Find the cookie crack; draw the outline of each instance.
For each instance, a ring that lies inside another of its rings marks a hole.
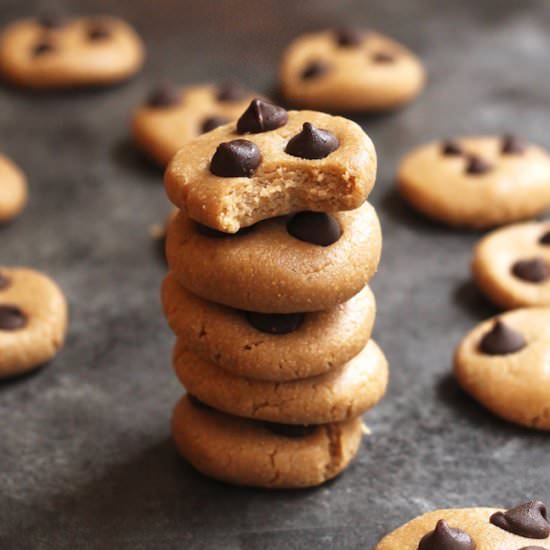
[[[342,439],[342,432],[340,426],[337,424],[328,424],[324,426],[325,433],[327,440],[328,459],[324,469],[324,478],[327,479],[333,477],[334,473],[340,469],[343,458]]]

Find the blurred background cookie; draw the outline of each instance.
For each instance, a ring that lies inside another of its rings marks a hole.
[[[0,154],[0,225],[9,221],[18,215],[22,210],[26,204],[28,195],[26,179],[21,170],[8,158]]]

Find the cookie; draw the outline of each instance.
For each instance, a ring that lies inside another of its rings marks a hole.
[[[496,304],[505,309],[510,309],[527,306],[550,306],[550,221],[518,224],[497,230],[484,237],[475,248],[472,269],[475,280],[481,290]]]
[[[255,380],[234,375],[210,362],[204,360],[188,350],[184,340],[178,339],[174,352],[174,368],[179,379],[189,392],[215,409],[237,416],[280,423],[308,425],[343,421],[361,415],[378,403],[385,393],[388,381],[388,365],[383,353],[373,340],[354,358],[344,365],[319,376],[281,383],[277,382]]]
[[[168,263],[181,284],[196,295],[208,300],[239,309],[264,313],[299,313],[329,309],[350,299],[366,285],[377,269],[381,250],[381,231],[375,211],[369,203],[365,203],[358,210],[333,214],[298,214],[289,218],[277,218],[264,221],[235,235],[230,235],[213,231],[190,220],[184,213],[180,212],[168,229],[166,248]]]
[[[135,142],[142,151],[162,166],[166,166],[176,152],[191,139],[237,119],[257,95],[236,83],[228,82],[218,86],[208,84],[180,87],[165,85],[154,90],[143,105],[135,111],[132,124],[132,131]]]
[[[493,413],[509,421],[532,428],[543,430],[550,430],[550,373],[548,369],[548,355],[550,351],[550,308],[525,308],[506,313],[496,318],[485,321],[472,330],[459,345],[455,353],[454,370],[459,383],[470,394]]]
[[[452,226],[460,226],[478,229],[505,224],[535,216],[550,207],[550,155],[540,147],[522,142],[519,138],[512,136],[497,137],[496,136],[458,138],[452,141],[436,142],[417,148],[405,157],[399,168],[397,177],[400,191],[413,207],[431,218]]]
[[[63,344],[67,326],[68,311],[64,295],[55,283],[45,275],[29,269],[0,267],[0,378],[22,374],[45,363],[54,357]]]
[[[27,200],[27,185],[25,177],[19,168],[11,161],[7,157],[0,155],[0,181],[2,182],[0,186],[0,224],[10,221],[20,213],[26,204]]]
[[[40,89],[108,85],[128,78],[140,69],[144,58],[144,50],[141,40],[130,26],[120,19],[108,16],[95,16],[91,17],[65,18],[52,17],[27,19],[14,22],[5,29],[0,37],[0,71],[5,79],[19,86]]]
[[[529,502],[508,510],[481,507],[460,509],[447,509],[432,511],[416,518],[384,537],[376,546],[374,550],[541,550],[550,549],[550,525],[547,520],[546,506],[540,502]]]
[[[183,288],[178,282],[174,274],[170,272],[164,281],[161,294],[165,314],[172,329],[185,343],[187,347],[206,361],[210,361],[233,374],[261,380],[284,381],[318,375],[344,364],[360,352],[370,338],[376,311],[374,296],[368,286],[348,301],[329,310],[304,314],[276,315],[252,314],[213,303],[199,298]]]
[[[359,111],[375,111],[393,109],[410,101],[419,94],[425,83],[425,71],[418,58],[402,45],[379,33],[355,29],[339,29],[305,34],[293,41],[284,52],[280,68],[280,86],[282,94],[289,103],[304,108],[342,112]]]
[[[259,100],[252,103],[236,122],[222,126],[189,142],[185,148],[174,156],[165,174],[166,191],[171,201],[185,212],[193,220],[217,230],[232,233],[263,220],[304,210],[326,212],[356,209],[363,203],[374,185],[376,169],[376,154],[371,140],[357,124],[344,118],[311,111],[286,111],[280,107]]]
[[[343,422],[309,427],[267,423],[241,418],[216,411],[185,395],[175,408],[172,420],[172,436],[181,455],[203,474],[232,484],[270,488],[295,488],[317,486],[336,476],[347,467],[358,451],[362,437],[362,423],[360,417]]]

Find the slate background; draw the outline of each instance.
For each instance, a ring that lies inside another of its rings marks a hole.
[[[548,484],[550,441],[544,434],[531,433],[495,419],[462,393],[450,376],[452,350],[467,330],[494,311],[471,286],[469,272],[470,249],[480,235],[444,229],[412,213],[396,195],[393,179],[398,159],[413,146],[430,139],[464,133],[515,131],[549,148],[550,72],[548,68],[550,5],[547,1],[466,0],[362,1],[302,0],[298,2],[269,0],[178,2],[174,0],[79,1],[58,3],[69,12],[120,14],[135,24],[149,46],[146,70],[128,84],[102,91],[39,95],[0,87],[0,149],[21,165],[30,179],[31,201],[22,218],[1,230],[0,264],[32,266],[50,273],[63,287],[71,304],[72,320],[66,347],[54,362],[34,375],[0,385],[0,549],[226,549],[371,548],[382,535],[420,513],[437,507],[479,505],[509,506],[534,496],[550,501]],[[289,39],[303,31],[348,22],[373,26],[405,42],[425,60],[429,73],[429,87],[416,103],[395,114],[357,118],[374,140],[380,157],[380,171],[372,202],[378,209],[385,235],[383,261],[373,285],[380,306],[375,333],[392,366],[391,388],[384,402],[366,416],[374,435],[365,440],[359,458],[343,477],[318,489],[293,492],[268,492],[229,487],[201,477],[177,457],[169,439],[169,414],[181,391],[169,365],[172,338],[160,313],[158,290],[164,269],[148,234],[148,225],[161,221],[169,208],[163,196],[160,171],[144,162],[134,151],[127,135],[130,111],[159,79],[189,82],[236,77],[265,93],[274,86],[278,56]],[[1,0],[0,23],[47,8],[50,2]]]

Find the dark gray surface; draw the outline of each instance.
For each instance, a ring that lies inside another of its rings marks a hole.
[[[466,331],[493,311],[469,283],[469,255],[478,235],[451,231],[425,221],[407,209],[395,194],[392,178],[399,158],[411,147],[428,139],[455,134],[514,130],[549,147],[550,74],[548,66],[550,12],[548,1],[385,0],[381,2],[313,0],[296,2],[272,0],[178,2],[171,0],[78,1],[64,3],[69,10],[85,12],[109,11],[125,16],[138,27],[149,47],[146,70],[129,84],[106,91],[41,96],[0,88],[0,149],[15,159],[28,174],[32,199],[22,218],[1,231],[0,264],[33,266],[48,272],[62,285],[71,303],[72,320],[67,345],[54,362],[31,377],[0,385],[0,549],[227,549],[371,548],[382,535],[423,511],[444,506],[510,505],[532,496],[550,500],[548,485],[550,442],[546,435],[531,433],[496,420],[463,394],[450,376],[452,350]],[[334,25],[349,20],[381,29],[410,45],[426,62],[431,79],[427,90],[416,103],[396,114],[359,119],[376,143],[380,161],[378,184],[372,198],[382,220],[385,239],[383,262],[373,285],[380,306],[375,334],[391,361],[392,377],[388,398],[365,417],[374,434],[366,440],[355,464],[339,479],[318,489],[294,492],[267,492],[229,487],[201,477],[177,457],[169,439],[169,414],[181,391],[169,364],[172,339],[159,310],[158,290],[163,270],[146,230],[168,210],[160,182],[161,172],[141,161],[128,143],[128,115],[156,80],[168,78],[186,83],[235,76],[264,92],[273,85],[278,55],[287,41],[302,30]],[[1,24],[48,3],[1,0]]]

